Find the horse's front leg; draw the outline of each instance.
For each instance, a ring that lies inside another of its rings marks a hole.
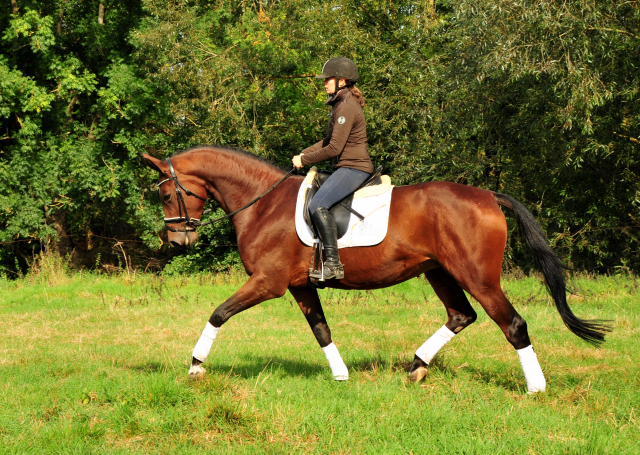
[[[348,380],[348,370],[331,338],[331,332],[325,318],[320,300],[316,289],[312,288],[303,287],[299,288],[290,288],[289,290],[298,303],[318,342],[325,354],[335,380],[340,381]]]
[[[256,273],[250,277],[248,281],[231,297],[223,303],[217,307],[209,319],[193,351],[192,358],[192,362],[189,372],[189,376],[194,379],[202,377],[206,370],[201,365],[206,361],[212,346],[222,325],[234,315],[257,304],[270,299],[280,297],[286,292],[286,287],[272,279],[261,274]]]

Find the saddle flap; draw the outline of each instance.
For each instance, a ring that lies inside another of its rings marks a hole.
[[[315,237],[317,237],[317,233],[314,226],[308,209],[310,202],[320,187],[330,175],[330,173],[325,171],[319,170],[314,166],[313,166],[308,173],[303,182],[303,185],[307,185],[308,189],[306,193],[304,204],[304,209],[303,213],[305,222],[311,229]]]
[[[342,238],[347,232],[352,212],[352,205],[354,198],[360,198],[372,196],[388,191],[391,185],[389,176],[383,175],[381,177],[382,166],[380,166],[365,181],[356,192],[348,196],[330,208],[329,212],[333,217],[337,227],[337,234],[338,238]],[[317,239],[317,233],[313,224],[308,208],[311,200],[321,186],[328,178],[332,174],[326,171],[318,170],[314,165],[307,175],[303,183],[308,185],[309,187],[305,197],[303,214],[305,222],[311,229]]]
[[[346,233],[348,229],[349,223],[351,216],[351,212],[350,210],[354,196],[352,194],[341,201],[337,204],[332,207],[329,211],[333,218],[336,224],[337,230],[337,239],[342,238]]]
[[[387,233],[393,185],[389,185],[386,191],[371,197],[358,198],[356,194],[353,200],[353,209],[359,216],[352,213],[347,228],[347,232],[338,239],[338,248],[369,246],[376,245],[383,241]],[[300,185],[296,199],[295,222],[296,232],[300,241],[307,246],[317,245],[318,240],[313,231],[308,214],[308,194],[316,171],[314,168],[312,176],[308,175]],[[388,177],[383,175],[382,180],[388,181]],[[377,188],[385,185],[377,185],[371,188]]]

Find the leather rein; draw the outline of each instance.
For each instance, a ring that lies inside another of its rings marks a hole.
[[[230,213],[216,219],[207,221],[203,223],[200,219],[190,217],[188,213],[182,190],[187,195],[195,197],[200,200],[206,202],[207,199],[201,197],[184,187],[179,181],[169,157],[166,160],[172,177],[163,180],[157,183],[158,190],[162,184],[172,180],[175,184],[179,213],[179,217],[164,218],[165,228],[172,232],[189,232],[196,231],[197,227],[208,225],[229,218],[242,211],[254,204],[275,188],[292,174],[296,170],[293,168],[278,181],[263,193],[248,203],[236,210]],[[183,223],[185,223],[184,229],[171,228],[168,224]],[[203,215],[211,211],[210,209],[203,212]]]

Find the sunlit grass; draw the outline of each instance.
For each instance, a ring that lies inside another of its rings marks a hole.
[[[408,384],[405,371],[417,347],[446,321],[444,309],[425,280],[416,280],[385,290],[369,292],[320,291],[332,334],[351,372],[348,383],[336,383],[302,314],[289,294],[239,314],[223,327],[211,353],[205,380],[194,382],[186,378],[191,351],[211,312],[243,283],[243,276],[223,274],[173,278],[134,274],[115,276],[56,274],[53,266],[50,273],[0,283],[0,453],[339,453],[637,453],[640,368],[638,280],[631,277],[577,277],[571,282],[577,293],[568,300],[579,317],[615,320],[615,330],[599,350],[574,337],[563,325],[539,278],[504,279],[504,289],[525,320],[548,382],[547,393],[529,397],[515,351],[475,300],[479,320],[451,341],[436,358],[424,383]]]

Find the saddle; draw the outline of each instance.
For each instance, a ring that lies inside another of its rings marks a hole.
[[[337,227],[337,238],[340,239],[346,234],[348,228],[351,215],[352,213],[362,221],[365,217],[352,208],[352,204],[355,193],[365,188],[379,185],[383,183],[381,175],[383,167],[379,166],[356,190],[356,191],[343,199],[333,206],[329,211],[333,217]],[[303,213],[305,222],[310,228],[316,238],[318,237],[309,212],[308,207],[312,198],[331,174],[330,172],[322,170],[315,170],[315,166],[310,172],[317,172],[306,195]]]

